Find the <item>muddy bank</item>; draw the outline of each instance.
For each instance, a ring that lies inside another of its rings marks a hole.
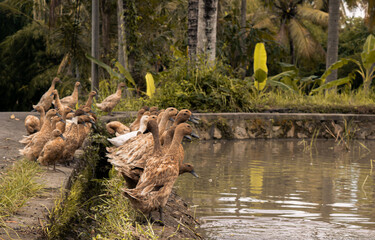
[[[37,182],[43,184],[43,190],[35,197],[31,199],[11,217],[5,219],[7,227],[0,230],[0,239],[74,239],[91,239],[97,235],[104,235],[100,231],[96,231],[96,227],[100,225],[97,221],[87,218],[94,208],[97,202],[91,202],[92,205],[86,205],[93,199],[98,199],[99,194],[107,194],[105,182],[108,178],[108,173],[111,167],[106,161],[103,152],[96,154],[90,143],[86,141],[86,156],[81,150],[77,156],[80,160],[68,167],[59,165],[56,172],[47,169],[38,177]],[[134,221],[130,225],[130,235],[136,239],[145,239],[144,231],[155,232],[156,237],[178,239],[185,238],[196,239],[201,237],[196,232],[197,222],[192,216],[187,204],[178,196],[173,193],[164,212],[166,227],[161,227],[154,224],[150,230],[147,224],[142,223],[142,218],[135,214]],[[18,150],[24,146],[18,142],[26,132],[24,126],[24,120],[26,116],[34,113],[24,112],[11,113],[3,112],[0,116],[0,174],[20,158]],[[158,213],[153,217],[158,218]],[[97,162],[93,162],[96,158]]]
[[[61,190],[66,183],[68,178],[74,167],[65,167],[59,166],[57,172],[50,170],[46,170],[37,177],[36,182],[43,185],[43,189],[39,192],[37,196],[31,199],[15,213],[12,217],[5,219],[7,227],[3,228],[0,227],[0,239],[40,239],[43,235],[43,225],[45,225],[48,214],[53,208],[55,199],[59,197],[61,193]],[[2,112],[0,116],[0,174],[1,174],[14,163],[20,159],[20,155],[18,149],[23,148],[23,145],[18,142],[26,132],[24,125],[24,120],[27,115],[35,113],[23,112],[16,112],[12,113],[6,112]]]

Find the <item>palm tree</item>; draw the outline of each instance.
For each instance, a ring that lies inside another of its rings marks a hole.
[[[305,61],[308,62],[320,60],[326,54],[323,48],[314,37],[305,24],[308,23],[325,27],[328,21],[328,14],[313,7],[308,1],[298,0],[276,0],[274,1],[268,1],[267,7],[270,9],[265,11],[258,11],[253,18],[254,26],[267,28],[271,31],[275,31],[275,38],[290,54],[290,62],[295,64],[301,61]]]

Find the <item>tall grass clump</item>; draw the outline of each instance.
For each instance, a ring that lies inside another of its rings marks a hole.
[[[42,170],[38,163],[23,159],[17,162],[2,175],[0,177],[0,227],[3,227],[4,222],[4,218],[11,216],[13,214],[20,208],[32,197],[36,195],[38,191],[42,189],[42,184],[36,183],[36,179],[39,177]]]

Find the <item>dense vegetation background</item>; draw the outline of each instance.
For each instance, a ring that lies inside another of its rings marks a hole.
[[[114,91],[118,81],[126,81],[129,88],[126,94],[128,101],[120,104],[118,109],[135,109],[144,104],[156,104],[162,107],[170,105],[189,108],[199,111],[250,111],[263,110],[272,107],[301,107],[300,97],[313,97],[310,92],[323,84],[320,78],[325,71],[325,54],[327,47],[327,31],[328,1],[289,1],[233,0],[219,1],[217,16],[217,27],[216,60],[214,64],[207,62],[205,56],[199,56],[193,66],[188,57],[188,0],[149,0],[145,1],[125,0],[120,1],[100,0],[100,60],[115,70],[121,72],[116,65],[118,58],[118,25],[125,29],[126,53],[129,62],[126,67],[134,80],[134,84],[124,78],[120,79],[100,68],[100,97],[102,98]],[[63,82],[57,86],[61,96],[71,94],[75,80],[81,82],[80,97],[85,99],[90,89],[90,61],[85,55],[90,53],[91,35],[91,1],[69,0],[0,0],[0,103],[0,111],[9,111],[30,110],[50,84],[54,76],[59,76]],[[371,14],[365,18],[348,18],[341,7],[339,38],[339,59],[348,57],[360,61],[364,43],[371,32]],[[267,55],[268,76],[275,76],[286,71],[290,72],[275,79],[283,85],[268,84],[265,90],[259,91],[253,85],[254,47],[259,42],[265,43]],[[359,69],[352,61],[338,70],[338,79],[349,77],[347,81],[337,87],[334,93],[361,95],[361,87],[364,78],[354,70]],[[152,98],[146,95],[146,83],[145,76],[147,72],[151,72],[155,79],[156,93]],[[340,1],[350,6],[370,7],[368,1]],[[117,12],[120,2],[123,8],[124,24],[119,24]],[[372,89],[363,104],[373,104]],[[340,97],[330,97],[339,102]],[[246,11],[241,10],[245,1]],[[289,23],[287,32],[285,22]]]

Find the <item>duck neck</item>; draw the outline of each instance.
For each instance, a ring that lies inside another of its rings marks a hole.
[[[142,133],[147,129],[147,125],[141,122],[140,126],[138,130],[139,131],[143,132]]]
[[[117,88],[116,94],[119,96],[121,96],[122,90],[122,88],[120,86],[118,87]]]
[[[91,108],[93,100],[93,95],[89,95],[89,97],[85,105],[85,107],[90,107]]]
[[[55,88],[56,81],[53,80],[51,86],[50,85],[50,90],[52,90],[52,92]]]
[[[40,112],[39,110],[40,116],[40,126],[43,126],[43,124],[45,120],[45,113],[44,108],[41,108]]]
[[[181,144],[183,137],[184,136],[182,132],[178,131],[175,131],[173,139],[171,144],[168,150],[168,154],[170,155],[174,155],[178,153],[180,144]]]
[[[43,130],[48,129],[50,128],[52,123],[51,122],[52,115],[46,115],[42,126],[40,131],[45,131]]]
[[[78,87],[76,84],[75,86],[72,94],[73,98],[78,98]]]
[[[159,132],[157,128],[153,128],[152,130],[151,128],[152,136],[153,134],[154,146],[153,153],[156,154],[162,153],[161,152],[161,146],[159,136]]]
[[[165,111],[160,122],[158,126],[159,128],[159,135],[162,135],[165,130],[167,122],[168,122],[169,116],[169,112],[166,111],[166,113]]]

